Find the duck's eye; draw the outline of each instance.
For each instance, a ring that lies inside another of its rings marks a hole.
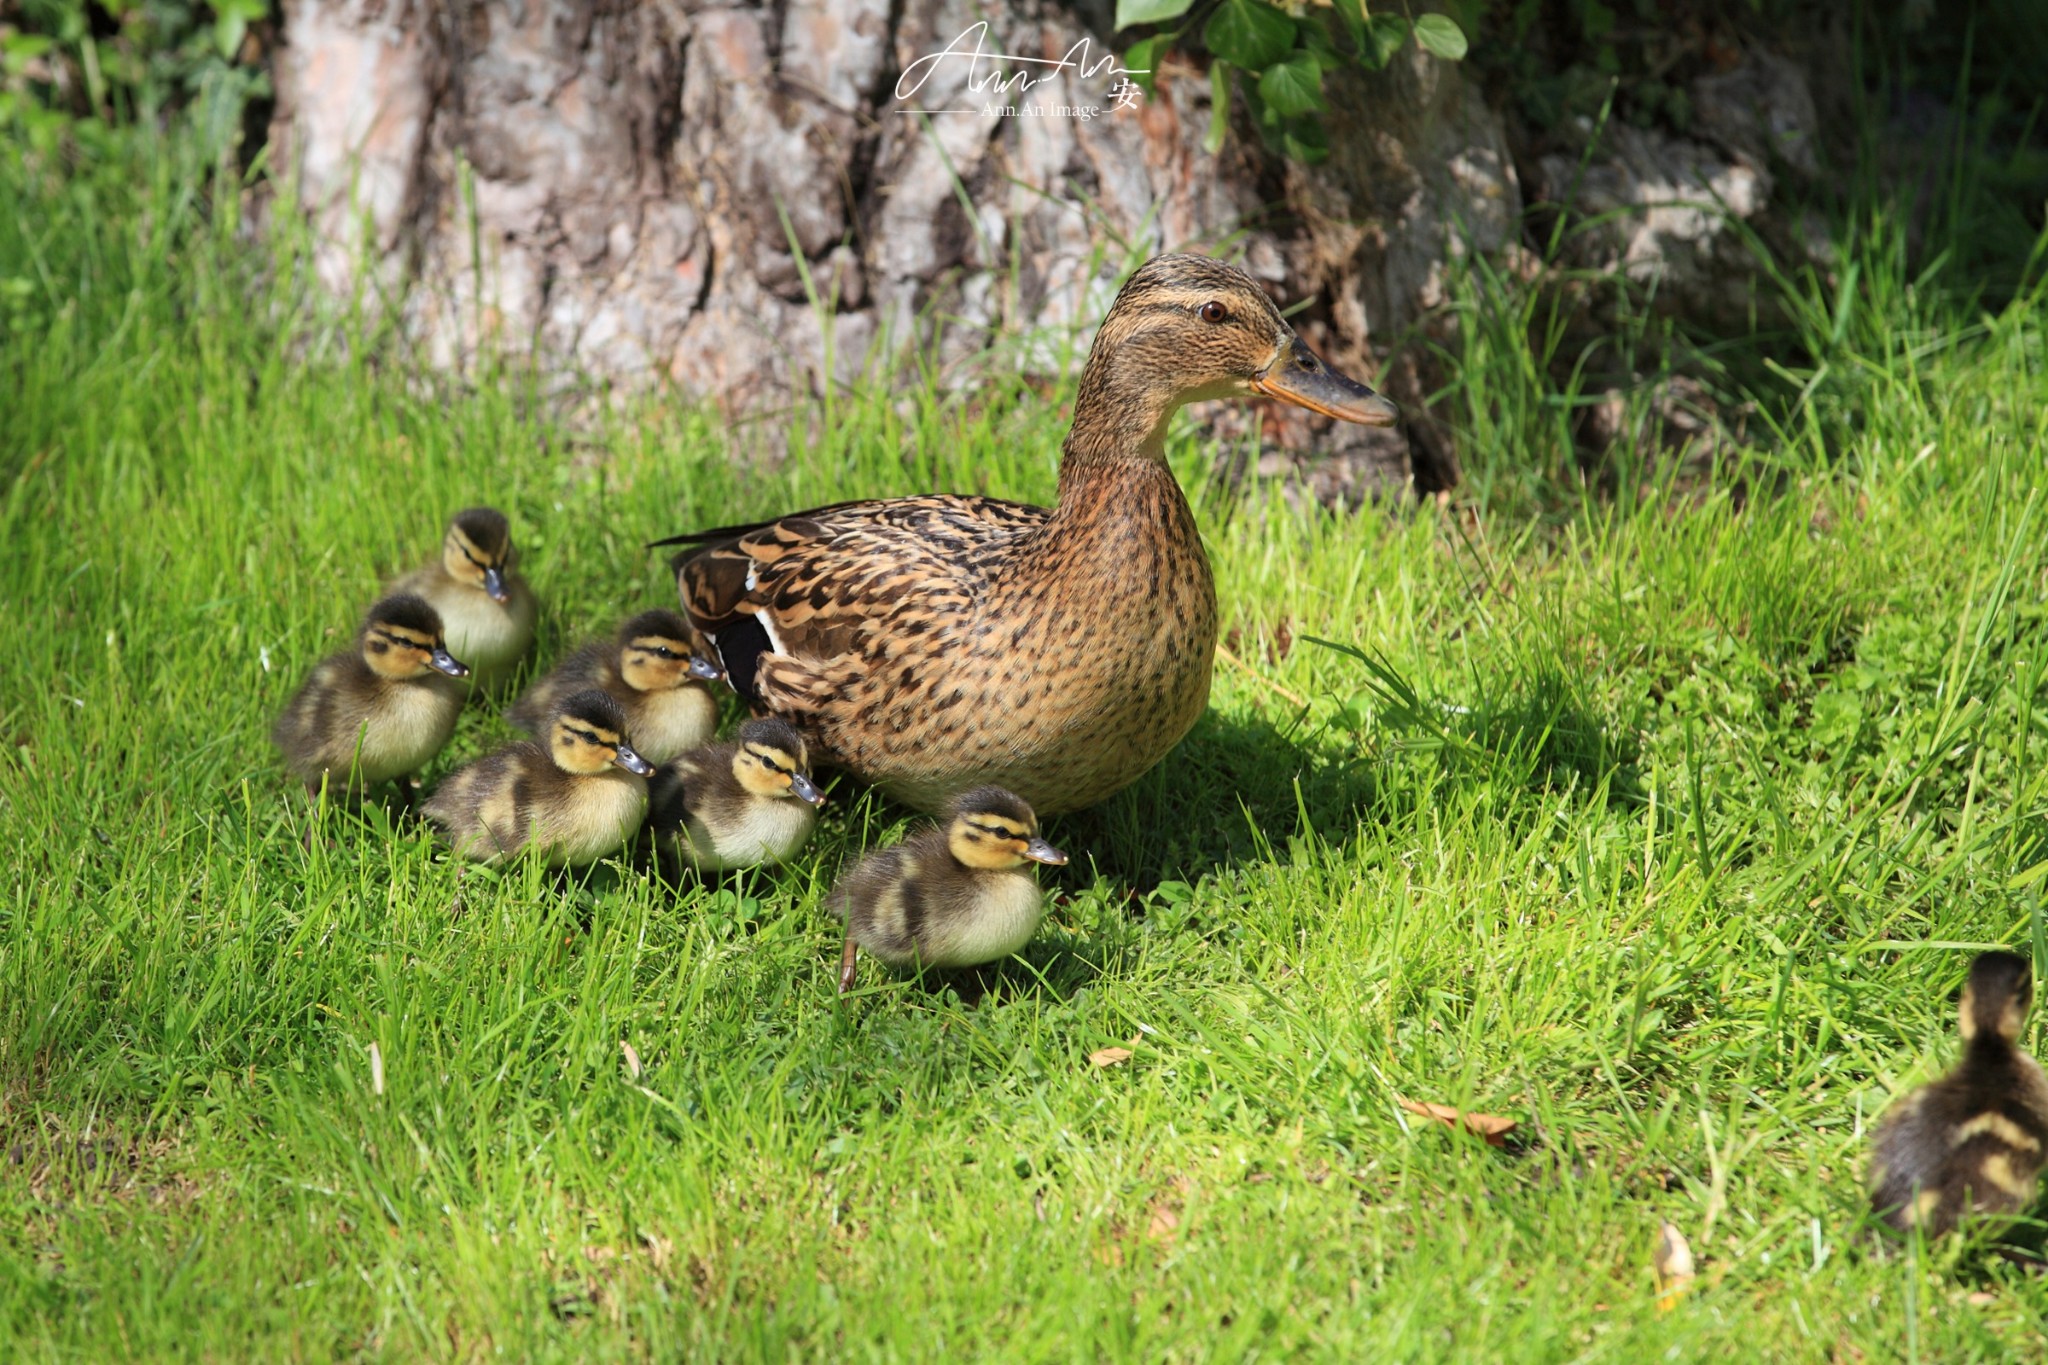
[[[1204,304],[1200,310],[1200,315],[1203,320],[1212,324],[1220,324],[1229,318],[1229,310],[1220,302],[1212,300]]]

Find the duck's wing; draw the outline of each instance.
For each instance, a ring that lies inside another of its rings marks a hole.
[[[985,497],[932,495],[837,504],[754,525],[676,538],[701,544],[673,560],[682,604],[694,627],[710,640],[736,690],[758,707],[798,714],[829,702],[863,669],[862,661],[888,652],[889,641],[942,631],[947,621],[971,621],[1015,539],[1045,525],[1049,509]]]

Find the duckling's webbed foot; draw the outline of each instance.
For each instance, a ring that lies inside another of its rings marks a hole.
[[[844,940],[841,959],[838,990],[842,995],[850,991],[855,981],[857,964],[857,944],[850,934]]]

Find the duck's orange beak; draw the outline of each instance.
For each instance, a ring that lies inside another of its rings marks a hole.
[[[1266,370],[1252,379],[1250,386],[1253,391],[1339,420],[1372,426],[1392,426],[1399,418],[1399,408],[1386,397],[1329,367],[1296,337]]]

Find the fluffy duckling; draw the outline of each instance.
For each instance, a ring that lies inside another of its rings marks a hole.
[[[1911,1093],[1888,1111],[1874,1138],[1870,1182],[1873,1211],[1900,1232],[1917,1226],[1930,1238],[1948,1233],[1968,1214],[1998,1216],[2019,1213],[2032,1203],[2048,1140],[2048,1076],[2016,1043],[2033,992],[2029,961],[2006,952],[1987,952],[1974,959],[1960,1005],[1959,1030],[1966,1046],[1960,1063],[1949,1074]]]
[[[624,710],[607,693],[589,688],[565,698],[553,710],[544,740],[514,743],[451,774],[426,803],[422,812],[441,829],[458,855],[480,862],[508,860],[529,848],[540,850],[551,867],[589,863],[621,849],[640,830],[647,808],[647,777],[654,769],[627,744]]]
[[[704,683],[722,677],[717,667],[691,654],[689,627],[675,611],[652,610],[633,617],[620,627],[614,639],[587,643],[532,686],[505,715],[510,724],[531,734],[542,733],[554,705],[565,695],[591,687],[603,689],[623,706],[636,752],[651,763],[661,765],[715,737],[719,716],[718,701]]]
[[[842,994],[854,983],[857,946],[893,966],[966,967],[998,960],[1018,952],[1035,933],[1043,916],[1043,895],[1028,864],[1065,865],[1069,858],[1041,837],[1034,810],[1018,796],[1000,787],[982,787],[955,799],[947,826],[928,829],[897,846],[868,856],[838,883],[828,901],[833,913],[847,922],[839,982]]]
[[[809,838],[816,825],[816,808],[825,798],[810,776],[808,752],[800,736],[785,721],[771,718],[747,722],[733,742],[703,746],[664,766],[653,781],[649,820],[659,854],[705,872],[777,864],[792,856]]]
[[[397,594],[375,603],[361,625],[354,650],[336,654],[320,662],[292,697],[271,734],[289,770],[317,792],[324,779],[336,789],[358,795],[371,784],[408,776],[438,753],[451,736],[464,703],[465,689],[455,680],[467,676],[470,669],[451,655],[444,643],[442,621],[434,609],[417,595]]]
[[[403,577],[393,590],[421,595],[442,615],[450,648],[472,666],[474,685],[488,694],[505,683],[533,644],[538,602],[522,577],[512,570],[515,554],[506,517],[494,508],[476,507],[458,512],[448,526],[439,560]]]

